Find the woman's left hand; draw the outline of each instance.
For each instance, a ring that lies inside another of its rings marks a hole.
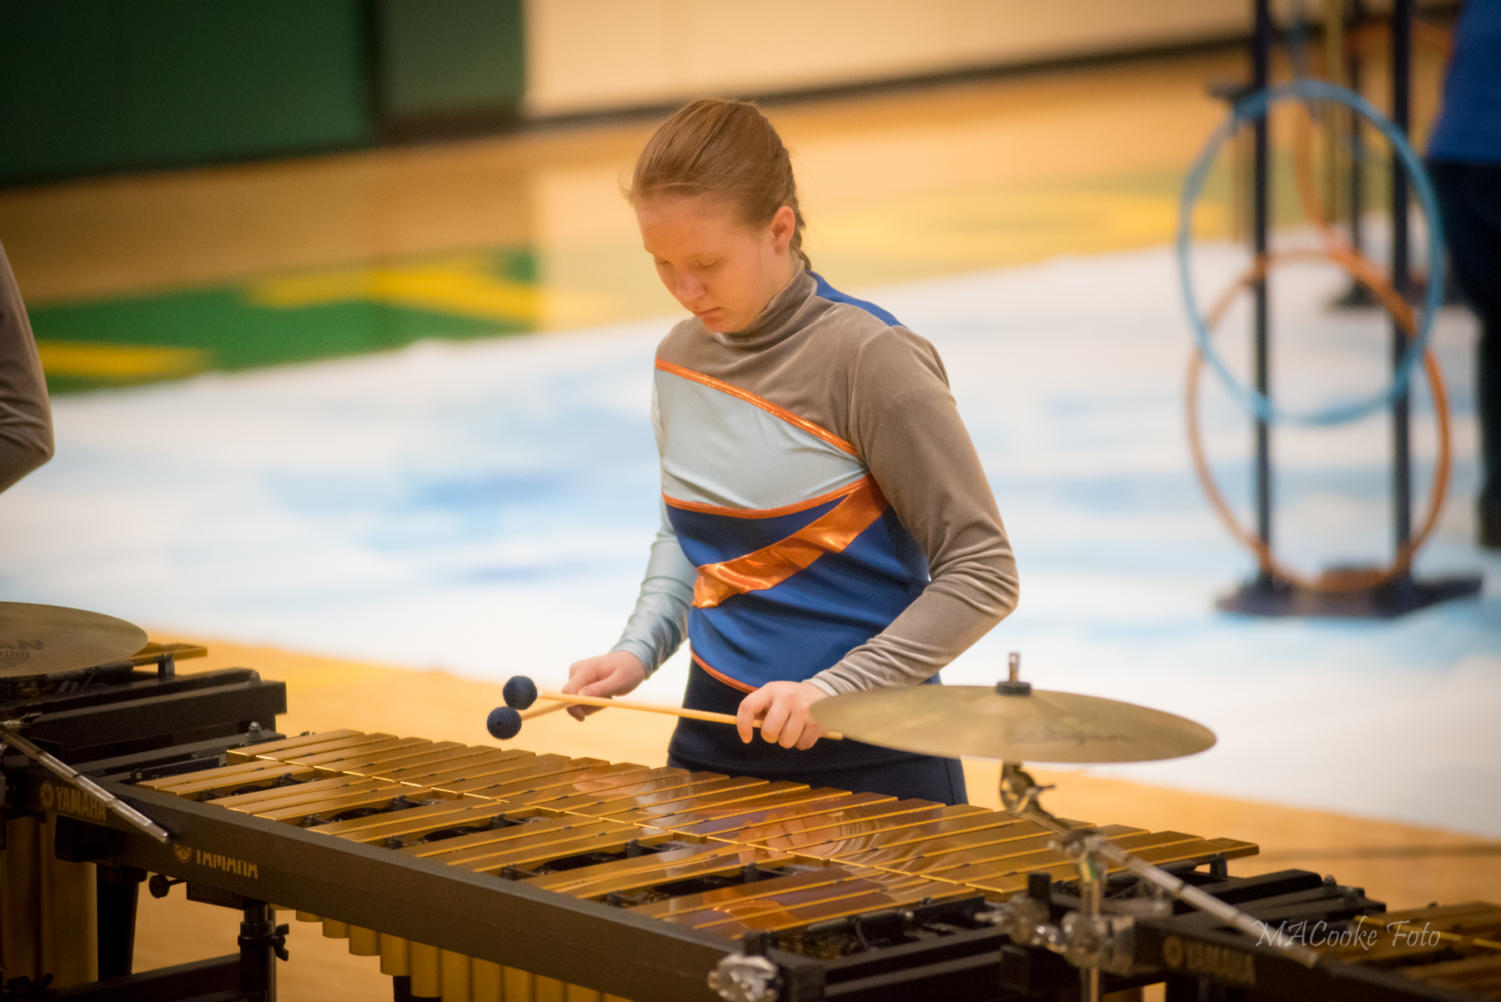
[[[774,681],[763,686],[746,696],[739,705],[737,716],[737,729],[742,742],[749,743],[753,738],[754,722],[760,719],[762,740],[788,748],[809,749],[826,732],[814,722],[809,711],[811,705],[829,694],[810,682]]]

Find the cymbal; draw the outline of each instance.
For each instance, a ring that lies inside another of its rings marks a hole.
[[[62,607],[23,603],[0,602],[0,679],[20,679],[90,667],[127,657],[145,646],[148,638],[142,629],[126,621],[101,614]]]
[[[1213,732],[1191,720],[1158,710],[1094,696],[1025,688],[1016,694],[1003,693],[996,687],[917,685],[858,692],[830,697],[814,703],[810,712],[819,725],[865,742],[897,749],[942,756],[970,756],[1017,762],[1094,763],[1142,761],[1180,757],[1207,749],[1216,742]]]

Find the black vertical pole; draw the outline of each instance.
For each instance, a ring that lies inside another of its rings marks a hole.
[[[274,925],[274,911],[263,903],[246,901],[244,905],[238,944],[240,948],[239,981],[239,997],[250,1002],[276,1002],[276,977],[275,966],[280,948],[280,938],[284,931]]]
[[[1269,161],[1268,116],[1264,115],[1256,120],[1254,127],[1253,207],[1252,234],[1254,251],[1258,262],[1263,261],[1267,251],[1269,201]],[[1271,543],[1271,491],[1270,440],[1268,423],[1258,415],[1255,427],[1255,473],[1257,529],[1259,540],[1270,549]],[[1264,274],[1253,286],[1254,320],[1254,362],[1256,389],[1263,394],[1269,393],[1268,299],[1267,280]],[[1256,0],[1253,51],[1253,89],[1260,92],[1268,86],[1272,29],[1269,0]],[[1272,584],[1264,568],[1258,575],[1257,584],[1263,590]]]
[[[144,871],[133,867],[99,864],[96,868],[96,892],[98,960],[98,977],[102,980],[130,975],[133,968],[133,955],[139,886],[145,877]]]
[[[1350,145],[1349,194],[1349,230],[1352,249],[1359,253],[1364,253],[1363,227],[1361,216],[1364,206],[1363,175],[1364,155],[1360,116],[1353,108],[1348,113]],[[1351,0],[1345,35],[1349,54],[1347,58],[1347,81],[1350,90],[1359,95],[1362,91],[1362,77],[1363,57],[1357,47],[1349,44],[1366,22],[1367,17],[1363,0]]]
[[[1393,488],[1395,543],[1399,548],[1408,542],[1411,532],[1411,497],[1409,435],[1409,395],[1404,392],[1393,404]],[[1395,0],[1392,17],[1392,122],[1404,136],[1408,135],[1410,116],[1410,91],[1412,0]],[[1411,286],[1409,269],[1408,187],[1401,160],[1394,148],[1391,159],[1392,252],[1391,267],[1392,282],[1396,292],[1406,299]],[[1407,334],[1394,322],[1392,328],[1394,366],[1400,365],[1408,346]]]

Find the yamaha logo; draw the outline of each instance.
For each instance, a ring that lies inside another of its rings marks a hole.
[[[251,880],[260,880],[258,864],[252,861],[213,852],[179,843],[172,848],[178,861],[184,864],[191,864]]]
[[[1168,936],[1162,941],[1162,963],[1171,970],[1206,976],[1228,984],[1250,987],[1256,984],[1254,956],[1247,952],[1217,945],[1184,940],[1175,936]]]
[[[69,786],[58,786],[44,782],[39,793],[39,799],[43,810],[102,825],[106,823],[106,809],[104,803],[85,791]]]

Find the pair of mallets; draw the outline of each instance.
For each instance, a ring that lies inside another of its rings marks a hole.
[[[503,685],[502,694],[506,705],[493,709],[487,717],[487,731],[498,740],[507,740],[516,736],[525,720],[576,705],[623,708],[736,726],[737,718],[733,715],[610,698],[594,697],[549,690],[539,690],[530,677],[514,676]],[[533,708],[538,698],[551,701],[551,705]],[[841,734],[831,732],[823,734],[825,738],[842,739]]]

